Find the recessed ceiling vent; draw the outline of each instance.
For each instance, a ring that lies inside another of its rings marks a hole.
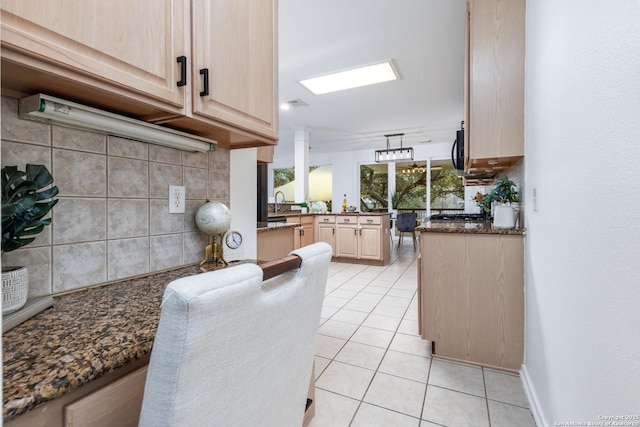
[[[293,99],[295,100],[288,101],[282,104],[281,107],[282,110],[288,110],[292,108],[308,107],[307,106],[309,105],[300,99]]]

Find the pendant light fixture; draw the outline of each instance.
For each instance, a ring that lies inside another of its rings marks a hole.
[[[402,147],[402,136],[404,136],[404,133],[400,133],[398,134],[390,134],[384,135],[386,138],[386,143],[387,149],[375,150],[375,161],[378,163],[388,163],[405,160],[413,160],[414,156],[414,151],[413,147]],[[389,138],[393,138],[394,137],[400,137],[400,148],[390,148]]]
[[[425,173],[426,171],[426,167],[424,166],[419,166],[414,162],[410,167],[404,168],[402,170],[403,175],[404,174]]]

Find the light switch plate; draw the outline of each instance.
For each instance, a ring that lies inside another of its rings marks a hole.
[[[185,213],[185,186],[169,186],[169,213]]]

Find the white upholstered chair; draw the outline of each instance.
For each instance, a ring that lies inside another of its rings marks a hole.
[[[324,243],[316,243],[291,252],[302,259],[300,267],[263,282],[263,270],[255,264],[244,264],[180,279],[170,283],[164,293],[160,320],[149,364],[139,425],[143,427],[180,426],[188,427],[199,426],[242,427],[249,426],[298,427],[302,424],[313,363],[315,344],[331,255],[331,247]]]

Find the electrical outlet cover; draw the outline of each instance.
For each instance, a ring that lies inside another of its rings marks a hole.
[[[185,213],[185,186],[169,186],[169,213]]]

